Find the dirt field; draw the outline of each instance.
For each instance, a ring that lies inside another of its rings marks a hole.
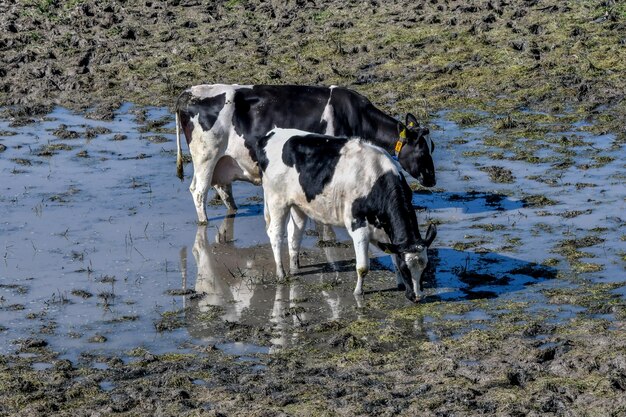
[[[341,415],[498,416],[618,416],[626,414],[626,132],[626,6],[621,1],[429,1],[425,2],[277,1],[60,2],[45,0],[0,3],[0,394],[0,416],[160,415],[327,416]],[[180,90],[201,82],[336,84],[356,89],[393,116],[412,111],[431,126],[438,180],[436,189],[415,188],[414,201],[421,227],[435,222],[440,232],[429,254],[425,300],[414,306],[395,290],[390,258],[375,251],[363,301],[353,298],[354,256],[345,232],[323,237],[311,225],[306,235],[304,271],[283,284],[275,281],[268,239],[264,231],[260,188],[240,183],[233,188],[241,211],[232,219],[218,201],[209,206],[209,226],[198,227],[187,183],[176,179],[172,107]]]

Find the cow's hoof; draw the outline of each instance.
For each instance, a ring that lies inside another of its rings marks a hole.
[[[300,268],[300,264],[299,261],[295,261],[297,262],[290,262],[290,271],[291,273],[295,273],[299,272]]]
[[[276,274],[277,281],[280,283],[284,283],[286,280],[287,276],[285,272],[283,271],[277,271]]]

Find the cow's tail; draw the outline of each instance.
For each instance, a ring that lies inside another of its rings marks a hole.
[[[183,163],[181,143],[180,132],[180,127],[178,109],[176,109],[176,129],[177,151],[177,157],[176,161],[177,171],[177,175],[181,181],[184,180],[184,176]]]

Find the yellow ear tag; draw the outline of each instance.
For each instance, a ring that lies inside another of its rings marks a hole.
[[[405,139],[406,137],[406,129],[404,129],[400,131],[399,136],[401,139]]]
[[[401,151],[403,144],[404,143],[399,140],[398,140],[395,145],[395,152],[398,153]]]
[[[408,125],[408,127],[412,128],[414,125],[413,121],[412,123],[411,121]]]

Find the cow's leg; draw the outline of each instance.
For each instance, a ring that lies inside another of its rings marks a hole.
[[[276,264],[276,274],[279,280],[284,279],[286,275],[282,263],[282,258],[281,254],[282,250],[286,218],[289,212],[289,207],[285,206],[279,201],[274,201],[266,192],[264,193],[265,207],[266,230],[270,241]]]
[[[353,230],[348,226],[348,231],[353,240],[356,258],[357,282],[354,292],[357,296],[363,294],[363,279],[369,271],[369,260],[368,251],[370,236],[368,227],[366,226]]]
[[[288,224],[288,241],[290,264],[290,269],[292,273],[298,270],[300,266],[299,261],[299,252],[303,235],[307,220],[307,216],[298,208],[294,206],[291,208],[290,217]]]
[[[229,213],[235,213],[238,209],[234,200],[232,189],[232,183],[227,185],[214,185],[214,188],[221,199],[225,205]]]
[[[265,196],[264,197],[264,211],[263,211],[265,223],[266,225],[266,230],[270,223],[271,219],[270,214]]]
[[[220,156],[220,150],[218,146],[208,145],[205,143],[211,143],[213,138],[205,135],[197,135],[199,136],[194,138],[189,145],[194,167],[194,175],[189,189],[193,198],[197,213],[199,224],[203,225],[207,224],[207,219],[205,203],[209,186],[213,175],[214,169]]]
[[[234,213],[237,211],[237,207],[233,197],[232,188],[232,182],[235,180],[242,179],[245,177],[242,169],[232,156],[224,155],[219,160],[214,170],[211,182],[220,198],[227,208],[229,213]]]
[[[400,272],[400,268],[398,262],[397,256],[392,255],[391,257],[393,262],[394,267],[396,276],[396,282],[398,290],[404,290],[405,288],[405,283],[401,273]]]

